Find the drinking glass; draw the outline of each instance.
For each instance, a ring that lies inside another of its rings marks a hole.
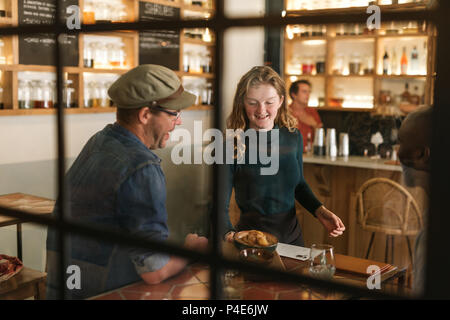
[[[336,269],[335,263],[334,250],[333,245],[322,244],[312,244],[310,251],[310,265],[309,272],[312,277],[324,280],[328,280],[332,279]]]

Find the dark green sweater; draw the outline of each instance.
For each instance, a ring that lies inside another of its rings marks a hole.
[[[233,186],[235,190],[235,199],[243,215],[247,212],[257,212],[263,215],[275,215],[278,213],[286,213],[295,208],[295,199],[306,209],[313,214],[322,204],[315,196],[303,176],[303,161],[302,157],[303,147],[303,140],[301,134],[296,128],[294,132],[290,132],[287,128],[283,127],[278,130],[279,136],[279,161],[278,172],[273,175],[261,175],[261,168],[268,168],[275,165],[270,163],[265,165],[261,164],[259,156],[256,164],[249,164],[249,152],[251,148],[256,148],[264,154],[267,150],[259,150],[259,139],[263,133],[256,131],[258,143],[251,145],[246,140],[245,159],[245,164],[237,164],[236,160],[234,164],[228,164],[227,194],[226,197],[226,216],[227,230],[233,229],[229,217],[229,202]],[[273,136],[274,130],[267,132],[267,147],[270,151],[272,146],[271,140]],[[277,125],[273,129],[278,129]]]

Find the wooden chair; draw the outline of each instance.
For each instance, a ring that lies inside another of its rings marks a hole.
[[[413,262],[413,258],[409,236],[416,236],[423,226],[422,214],[416,201],[407,189],[396,182],[385,178],[374,178],[367,181],[361,186],[356,195],[356,205],[357,221],[363,230],[372,232],[366,256],[366,260],[369,256],[376,231],[386,235],[385,263],[388,259],[388,245],[390,239],[391,255],[392,264],[394,257],[394,236],[405,236],[407,242],[411,263]]]

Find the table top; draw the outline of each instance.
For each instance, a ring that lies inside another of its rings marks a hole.
[[[303,162],[306,163],[327,165],[349,167],[368,169],[379,170],[384,170],[401,172],[402,170],[399,162],[385,159],[376,159],[369,157],[356,156],[342,157],[338,157],[332,158],[328,156],[303,155]]]
[[[90,298],[92,300],[204,300],[209,299],[209,290],[210,272],[208,264],[196,263],[187,266],[183,272],[159,284],[149,285],[142,281]],[[306,285],[273,281],[238,272],[228,270],[223,277],[223,282],[225,299],[234,300],[332,300],[353,298],[345,294],[322,289],[312,288]],[[366,277],[344,271],[337,270],[333,281],[342,282],[353,285],[366,287]],[[285,271],[303,274],[307,274],[308,266],[307,262],[284,257],[279,257]],[[402,271],[393,266],[390,271],[382,278],[382,288],[391,293],[397,292],[398,288],[397,284],[390,284],[387,280],[396,276]],[[355,263],[354,257],[340,255],[341,263]],[[360,261],[365,261],[372,264],[373,261],[355,258]],[[361,266],[357,265],[356,270]]]
[[[41,215],[50,215],[52,212],[54,207],[55,201],[50,199],[45,198],[21,193],[11,193],[13,194],[0,195],[0,206],[8,207],[8,208],[21,210],[29,213]],[[1,215],[1,208],[0,210],[0,227],[17,224],[18,223],[24,222],[19,219],[14,217],[4,216]]]

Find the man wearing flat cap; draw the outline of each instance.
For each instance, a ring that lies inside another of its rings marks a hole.
[[[108,93],[117,107],[117,122],[110,124],[90,138],[68,172],[66,178],[67,198],[68,208],[65,219],[75,222],[141,237],[155,241],[164,241],[168,238],[165,177],[160,165],[161,159],[150,150],[164,148],[176,125],[181,125],[180,110],[195,104],[195,96],[184,90],[179,79],[172,70],[156,65],[140,65],[121,76],[109,89]],[[80,273],[79,282],[67,278],[67,283],[58,283],[58,242],[55,230],[50,228],[48,232],[47,245],[47,299],[58,299],[60,285],[64,285],[66,299],[84,299],[143,279],[146,283],[153,284],[158,283],[182,270],[188,262],[184,259],[146,249],[120,246],[114,243],[93,239],[75,234],[65,237],[65,268],[72,265],[79,267]],[[186,248],[196,250],[206,250],[208,240],[195,234],[187,234],[184,244]],[[61,204],[57,201],[53,215],[57,218]]]

